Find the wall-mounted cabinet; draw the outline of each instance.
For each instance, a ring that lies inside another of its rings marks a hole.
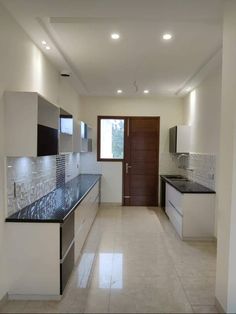
[[[69,113],[62,109],[60,109],[60,121],[59,126],[60,124],[59,135],[59,153],[68,153],[73,152],[73,130],[74,132],[73,125],[73,116]]]
[[[190,126],[182,125],[180,126],[176,126],[169,129],[169,152],[172,153],[190,153],[191,147],[190,149],[191,128]]]
[[[80,152],[84,153],[88,152],[92,152],[92,128],[88,125],[82,121],[81,122],[81,148]]]
[[[80,122],[74,119],[73,122],[73,152],[78,153],[81,151],[81,131]]]
[[[54,155],[58,154],[58,134],[59,112],[59,108],[48,101],[36,92],[5,92],[5,131],[6,155],[9,156],[19,157],[24,156],[30,156],[34,157],[39,156]]]

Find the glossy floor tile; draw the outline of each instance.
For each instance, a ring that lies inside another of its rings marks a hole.
[[[100,210],[82,252],[81,257],[75,268],[62,300],[58,302],[7,302],[1,310],[2,313],[114,313],[217,313],[214,303],[215,275],[216,261],[216,244],[211,242],[184,242],[180,240],[172,226],[162,210],[157,208],[137,207],[103,206]]]

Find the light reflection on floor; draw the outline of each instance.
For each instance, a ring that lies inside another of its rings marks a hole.
[[[83,253],[78,268],[78,288],[86,288],[88,287],[89,277],[91,275],[93,264],[95,260],[95,254],[93,253]]]
[[[123,254],[119,253],[100,253],[99,256],[99,288],[104,289],[110,288],[115,289],[122,289],[123,287]],[[110,283],[110,279],[111,277],[111,281]]]

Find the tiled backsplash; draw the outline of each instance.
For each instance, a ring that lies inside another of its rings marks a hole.
[[[165,175],[170,174],[179,174],[180,171],[179,170],[178,165],[176,160],[176,156],[171,154],[168,152],[161,152],[159,158],[159,169],[160,175],[163,174]]]
[[[199,183],[211,189],[215,190],[215,186],[216,166],[216,155],[191,153],[189,156],[185,157],[184,156],[178,161],[176,162],[178,163],[180,167],[186,168],[190,170],[187,170],[181,169],[181,174],[185,175],[186,176],[190,179]]]
[[[7,183],[8,205],[8,215],[13,213],[21,209],[47,194],[65,182],[67,182],[79,174],[79,154],[66,154],[68,155],[49,156],[33,158],[24,157],[18,158],[7,157]]]
[[[75,154],[69,154],[65,155],[65,182],[67,182],[71,180],[77,176],[80,172],[79,166],[80,164],[80,154],[79,154],[73,153]]]

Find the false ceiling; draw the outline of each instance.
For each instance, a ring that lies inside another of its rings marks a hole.
[[[196,79],[204,68],[215,66],[220,63],[220,54],[222,43],[222,1],[218,0],[63,0],[2,0],[2,2],[34,41],[57,66],[59,70],[67,70],[71,72],[74,83],[81,95],[115,95],[118,88],[122,89],[124,95],[142,95],[144,89],[149,89],[151,95],[161,94],[173,96],[181,95],[196,84]],[[162,39],[163,33],[170,33],[174,36],[168,42]],[[116,41],[112,40],[109,35],[115,32],[120,34],[120,39]],[[46,51],[40,42],[45,39],[52,49]]]

